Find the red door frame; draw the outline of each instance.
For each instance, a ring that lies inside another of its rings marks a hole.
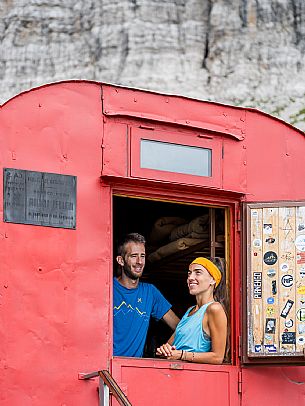
[[[236,379],[236,394],[237,392],[237,379],[240,369],[239,353],[240,319],[241,310],[239,306],[241,302],[240,291],[240,230],[238,226],[240,215],[240,209],[241,195],[225,191],[213,190],[203,187],[183,185],[139,179],[124,179],[124,180],[109,176],[103,176],[101,180],[111,187],[111,223],[113,226],[113,219],[112,196],[119,195],[134,198],[139,198],[207,206],[207,205],[221,207],[228,210],[228,217],[227,233],[229,232],[231,243],[228,248],[228,254],[230,274],[230,303],[231,315],[230,319],[231,331],[231,365],[196,365],[195,370],[216,371],[220,373],[225,371],[228,373],[231,371],[233,375],[229,378],[230,386]],[[148,359],[140,359],[120,357],[112,357],[111,367],[111,371],[118,383],[122,385],[122,389],[128,394],[127,387],[128,383],[122,381],[122,374],[120,370],[122,367],[151,368],[165,368],[164,360]],[[109,329],[111,338],[109,341],[111,347],[108,352],[112,354],[112,319],[111,317]],[[234,391],[232,391],[230,405],[235,405],[236,399]],[[112,304],[112,285],[109,299]],[[215,390],[217,390],[217,382],[215,382]],[[142,386],[138,381],[136,385]],[[188,371],[193,368],[187,367]],[[168,368],[171,368],[168,362]],[[178,366],[177,369],[183,369]]]

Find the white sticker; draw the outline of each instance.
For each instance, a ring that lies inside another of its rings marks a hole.
[[[294,322],[293,321],[292,319],[288,319],[290,320],[286,320],[285,323],[285,327],[289,328],[293,327]]]
[[[304,334],[305,332],[305,324],[299,324],[298,326],[298,330],[299,334]]]
[[[286,272],[289,270],[289,265],[286,263],[284,263],[280,265],[280,267],[281,271]]]
[[[305,306],[305,299],[301,298],[299,301],[300,308],[304,308]]]
[[[263,230],[265,234],[271,234],[272,232],[272,224],[264,224],[263,226]]]
[[[293,275],[283,275],[281,279],[281,282],[284,287],[291,287],[293,284]]]
[[[295,241],[295,245],[298,251],[304,252],[305,250],[305,235],[303,234],[297,237]]]
[[[253,246],[256,247],[261,247],[262,246],[262,242],[261,239],[254,239],[253,242]]]
[[[258,217],[258,211],[254,210],[251,211],[251,216],[254,217]]]

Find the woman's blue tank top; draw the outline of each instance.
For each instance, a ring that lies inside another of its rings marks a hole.
[[[203,331],[202,325],[202,321],[207,308],[213,302],[209,302],[201,307],[193,314],[189,316],[189,314],[192,309],[191,307],[182,318],[177,327],[175,332],[175,336],[173,344],[179,350],[191,351],[196,352],[207,352],[211,351],[211,339],[208,334]]]

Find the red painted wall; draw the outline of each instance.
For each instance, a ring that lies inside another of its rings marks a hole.
[[[1,108],[0,113],[1,167],[9,167],[77,176],[77,230],[62,229],[0,222],[1,248],[0,252],[1,274],[0,296],[1,302],[1,347],[0,402],[2,406],[27,405],[73,405],[96,404],[96,383],[78,380],[78,372],[95,370],[107,366],[109,346],[109,278],[110,240],[109,207],[101,204],[104,199],[109,199],[109,190],[100,187],[102,127],[101,104],[101,89],[99,85],[87,83],[64,83],[44,87],[16,97]],[[1,173],[1,196],[0,201],[1,218],[3,213],[2,180]]]
[[[247,113],[247,133],[246,137],[247,157],[246,161],[247,165],[247,201],[300,200],[305,200],[305,192],[302,186],[305,171],[303,166],[305,143],[305,137],[303,132],[293,129],[287,125],[260,113],[251,111]]]

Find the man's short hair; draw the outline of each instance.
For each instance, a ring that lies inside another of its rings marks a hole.
[[[145,245],[146,243],[145,237],[142,235],[138,233],[129,233],[123,238],[119,244],[117,251],[118,256],[122,256],[124,258],[126,253],[125,249],[126,245],[130,242],[138,243]]]

